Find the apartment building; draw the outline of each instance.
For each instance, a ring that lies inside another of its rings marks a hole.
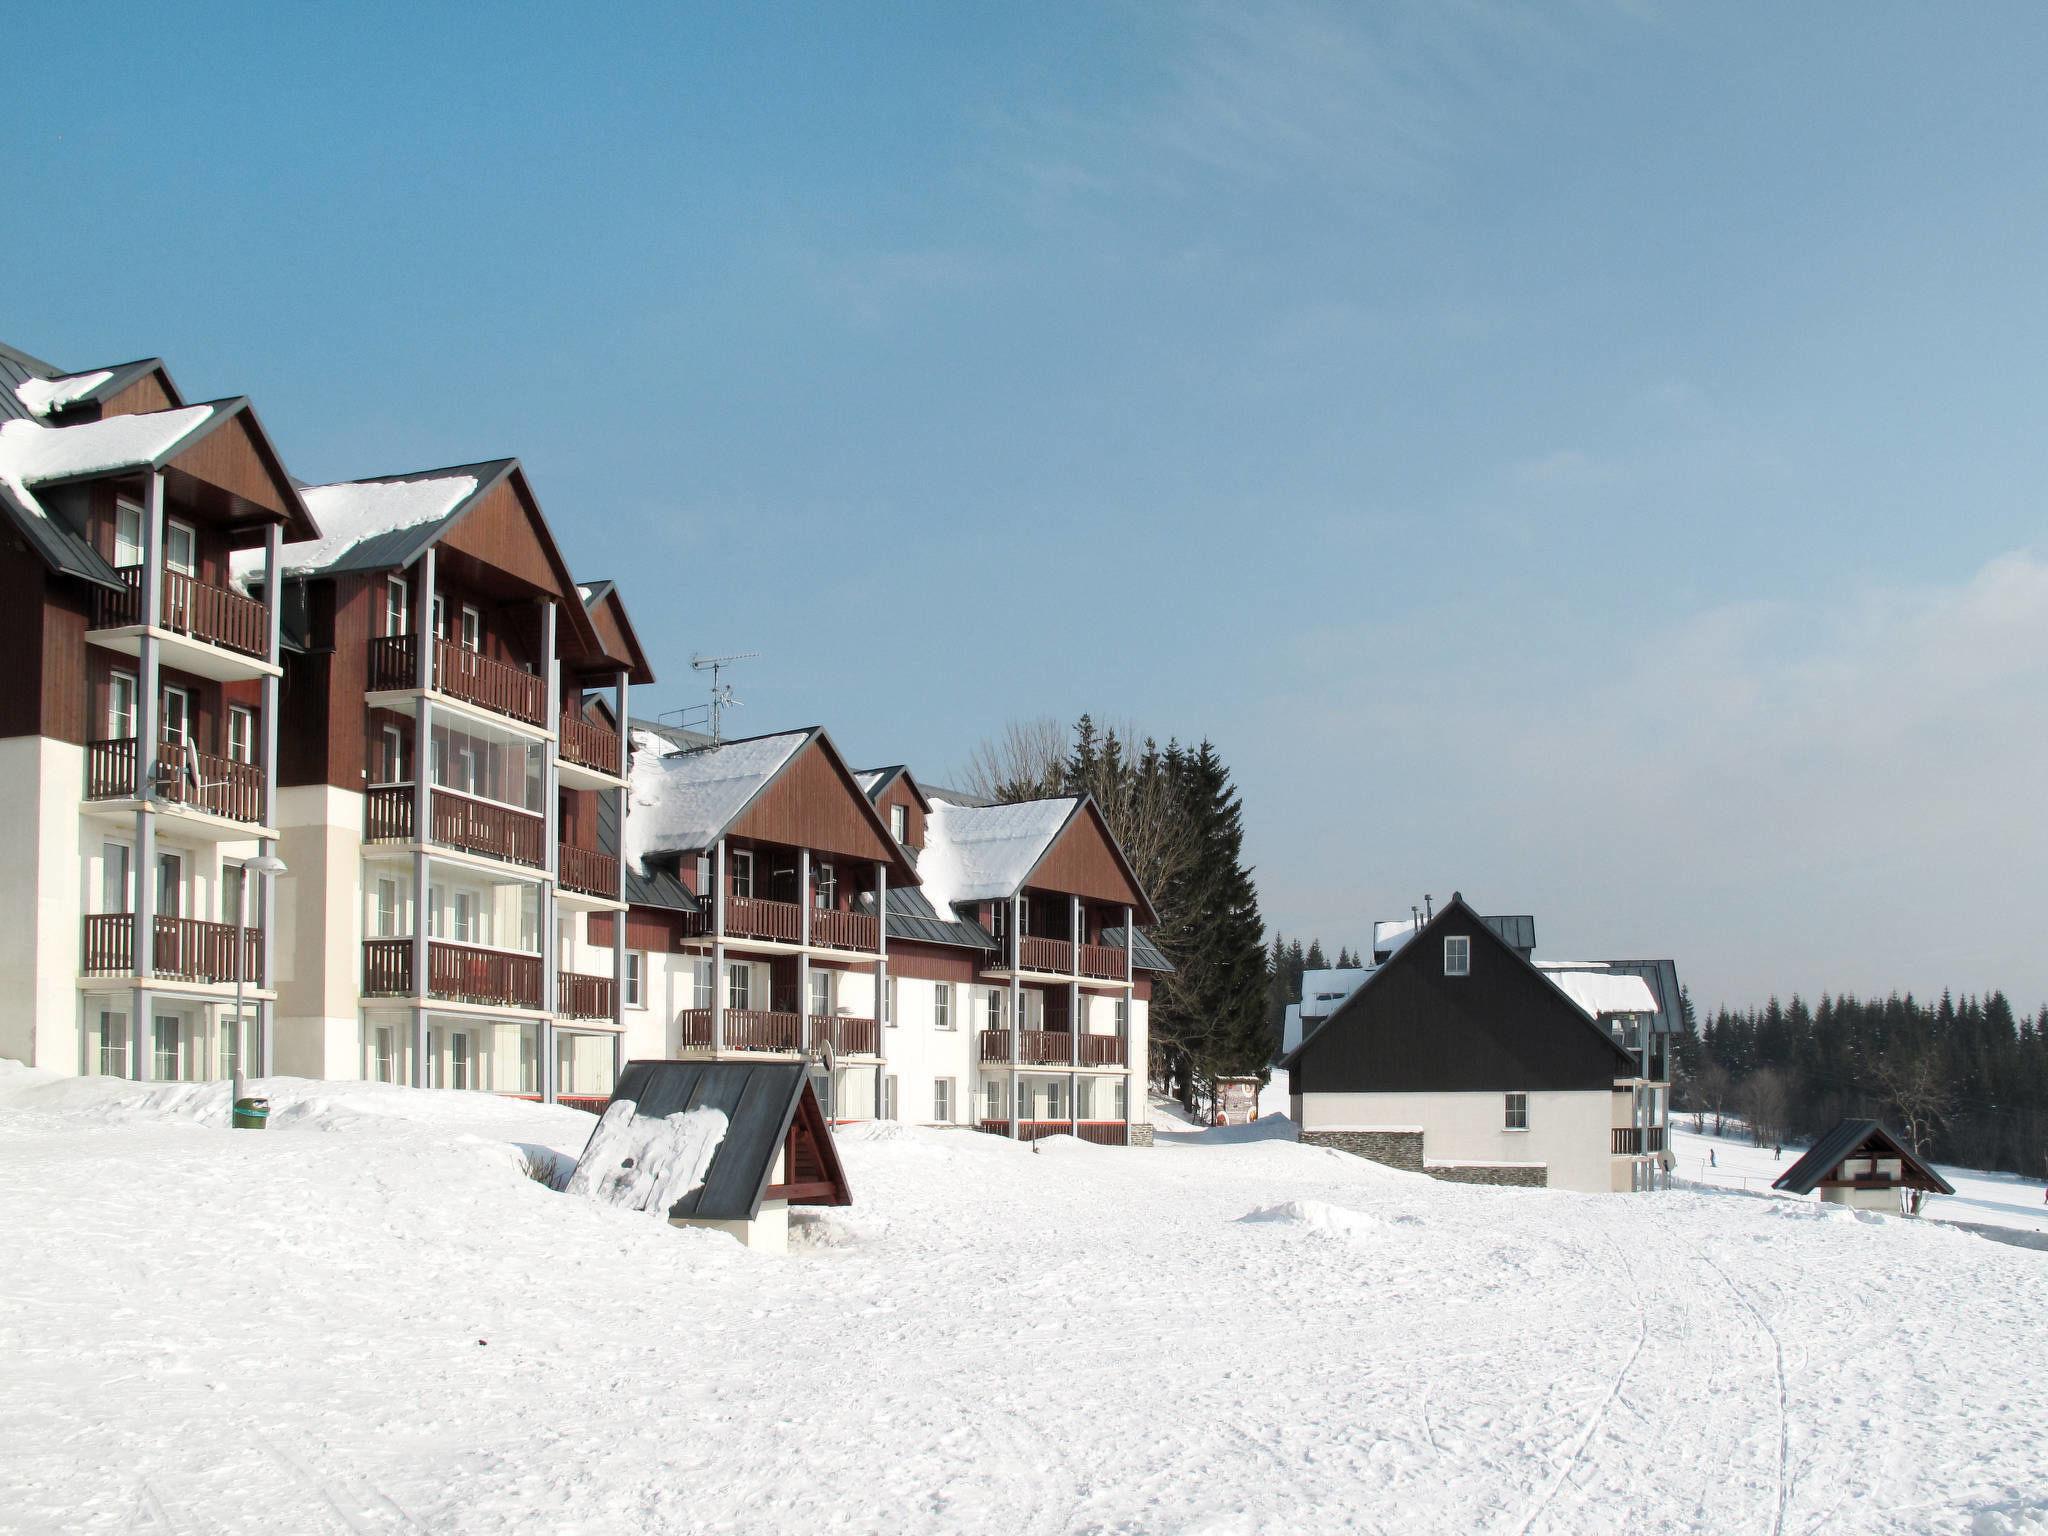
[[[1026,1139],[1061,1131],[1112,1145],[1147,1141],[1145,1017],[1153,979],[1167,964],[1142,931],[1156,916],[1094,803],[1078,796],[996,807],[923,786],[903,767],[852,772],[825,731],[814,728],[716,744],[683,732],[637,729],[626,836],[628,974],[637,979],[626,1015],[630,1056],[727,1059],[765,1053],[813,1060],[819,1097],[835,1120],[879,1118],[969,1126]],[[589,919],[591,944],[611,943],[612,918]]]
[[[615,588],[574,583],[521,465],[510,459],[304,489],[321,537],[284,549],[279,590],[287,630],[276,816],[290,929],[278,953],[277,1071],[591,1101],[608,1095],[622,1062],[623,956],[615,952],[572,966],[576,926],[590,914],[623,911],[626,895],[618,857],[599,846],[600,825],[617,819],[625,790],[627,688],[653,679]]]
[[[277,604],[234,587],[230,562],[275,572],[284,544],[315,535],[311,514],[246,398],[187,403],[157,358],[68,373],[13,349],[0,348],[0,628],[11,663],[0,685],[0,772],[13,787],[16,810],[0,833],[11,878],[0,889],[0,986],[17,1006],[0,1014],[0,1054],[53,1070],[174,1079],[222,1077],[241,1059],[260,1071],[271,1059],[278,923],[274,883],[248,867],[274,854],[279,838],[276,771],[282,634]]]

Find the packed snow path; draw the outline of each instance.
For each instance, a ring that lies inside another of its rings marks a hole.
[[[275,1080],[270,1132],[226,1132],[224,1090],[49,1081],[18,1071],[0,1078],[0,1529],[174,1532],[823,1531],[840,1532],[1995,1531],[2048,1529],[2048,1257],[1948,1229],[1721,1191],[1600,1197],[1448,1186],[1278,1139],[1285,1122],[1166,1138],[1150,1153],[1051,1142],[1038,1152],[967,1132],[869,1130],[842,1141],[858,1205],[811,1221],[805,1246],[785,1260],[551,1191],[523,1171],[579,1149],[593,1122],[576,1112],[449,1094]]]

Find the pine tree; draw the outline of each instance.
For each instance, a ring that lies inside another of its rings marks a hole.
[[[1321,948],[1319,939],[1312,939],[1306,956],[1306,968],[1314,970],[1327,969],[1328,963]]]

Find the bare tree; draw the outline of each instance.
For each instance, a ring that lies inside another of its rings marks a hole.
[[[1714,1129],[1717,1136],[1723,1132],[1723,1121],[1733,1092],[1733,1081],[1726,1067],[1710,1057],[1702,1062],[1698,1074],[1696,1089],[1702,1109],[1711,1112],[1714,1117]]]
[[[1783,1073],[1772,1067],[1763,1067],[1749,1074],[1741,1084],[1740,1099],[1745,1117],[1750,1125],[1753,1143],[1759,1145],[1768,1140],[1774,1143],[1782,1141],[1784,1124],[1791,1100],[1790,1087]]]
[[[1920,1158],[1947,1123],[1954,1106],[1954,1091],[1933,1051],[1906,1052],[1902,1050],[1887,1053],[1877,1059],[1872,1074],[1882,1097],[1899,1115],[1903,1132],[1914,1155]]]
[[[1056,795],[1064,792],[1067,756],[1065,728],[1049,716],[1032,720],[1008,722],[997,736],[985,739],[974,748],[962,776],[961,788],[989,800],[1010,802]]]

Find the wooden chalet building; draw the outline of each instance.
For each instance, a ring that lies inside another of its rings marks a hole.
[[[246,398],[188,404],[156,358],[71,373],[0,347],[0,627],[10,664],[0,688],[0,772],[14,788],[0,917],[0,985],[16,1003],[0,1020],[0,1053],[53,1071],[181,1078],[225,1076],[243,1048],[265,1065],[275,982],[276,907],[270,882],[257,878],[245,894],[242,862],[276,847],[280,610],[232,584],[230,558],[275,570],[283,543],[314,535],[309,511]],[[240,983],[248,1028],[240,1031],[232,1008]]]
[[[987,807],[925,789],[902,767],[853,773],[820,728],[721,743],[643,724],[639,729],[626,831],[628,974],[640,979],[627,1008],[628,1053],[636,1059],[781,1055],[818,1064],[820,1095],[833,1119],[893,1118],[970,1126],[1025,1139],[1059,1131],[1114,1145],[1146,1141],[1144,1012],[1153,974],[1166,965],[1138,926],[1155,918],[1093,802],[1073,798]],[[591,922],[592,943],[610,943],[608,918]]]
[[[609,1093],[621,1062],[623,955],[570,965],[578,919],[624,909],[620,861],[599,846],[600,801],[616,816],[625,791],[627,687],[653,678],[614,589],[574,583],[519,463],[511,459],[304,489],[323,537],[286,550],[281,590],[288,628],[278,800],[285,887],[299,919],[279,973],[278,1071],[596,1101]]]
[[[1293,1115],[1301,1139],[1455,1181],[1535,1185],[1595,1192],[1649,1188],[1665,1149],[1668,1058],[1652,1027],[1658,1001],[1639,975],[1610,975],[1582,965],[1552,975],[1532,960],[1533,920],[1483,918],[1458,896],[1385,947],[1375,938],[1376,964],[1320,1022],[1304,1019],[1304,1038],[1280,1063],[1289,1073]]]
[[[1917,1215],[1926,1194],[1955,1194],[1954,1188],[1932,1167],[1924,1162],[1875,1119],[1846,1119],[1817,1141],[1772,1185],[1777,1190],[1802,1196],[1818,1193],[1822,1201],[1865,1210],[1892,1210]]]

